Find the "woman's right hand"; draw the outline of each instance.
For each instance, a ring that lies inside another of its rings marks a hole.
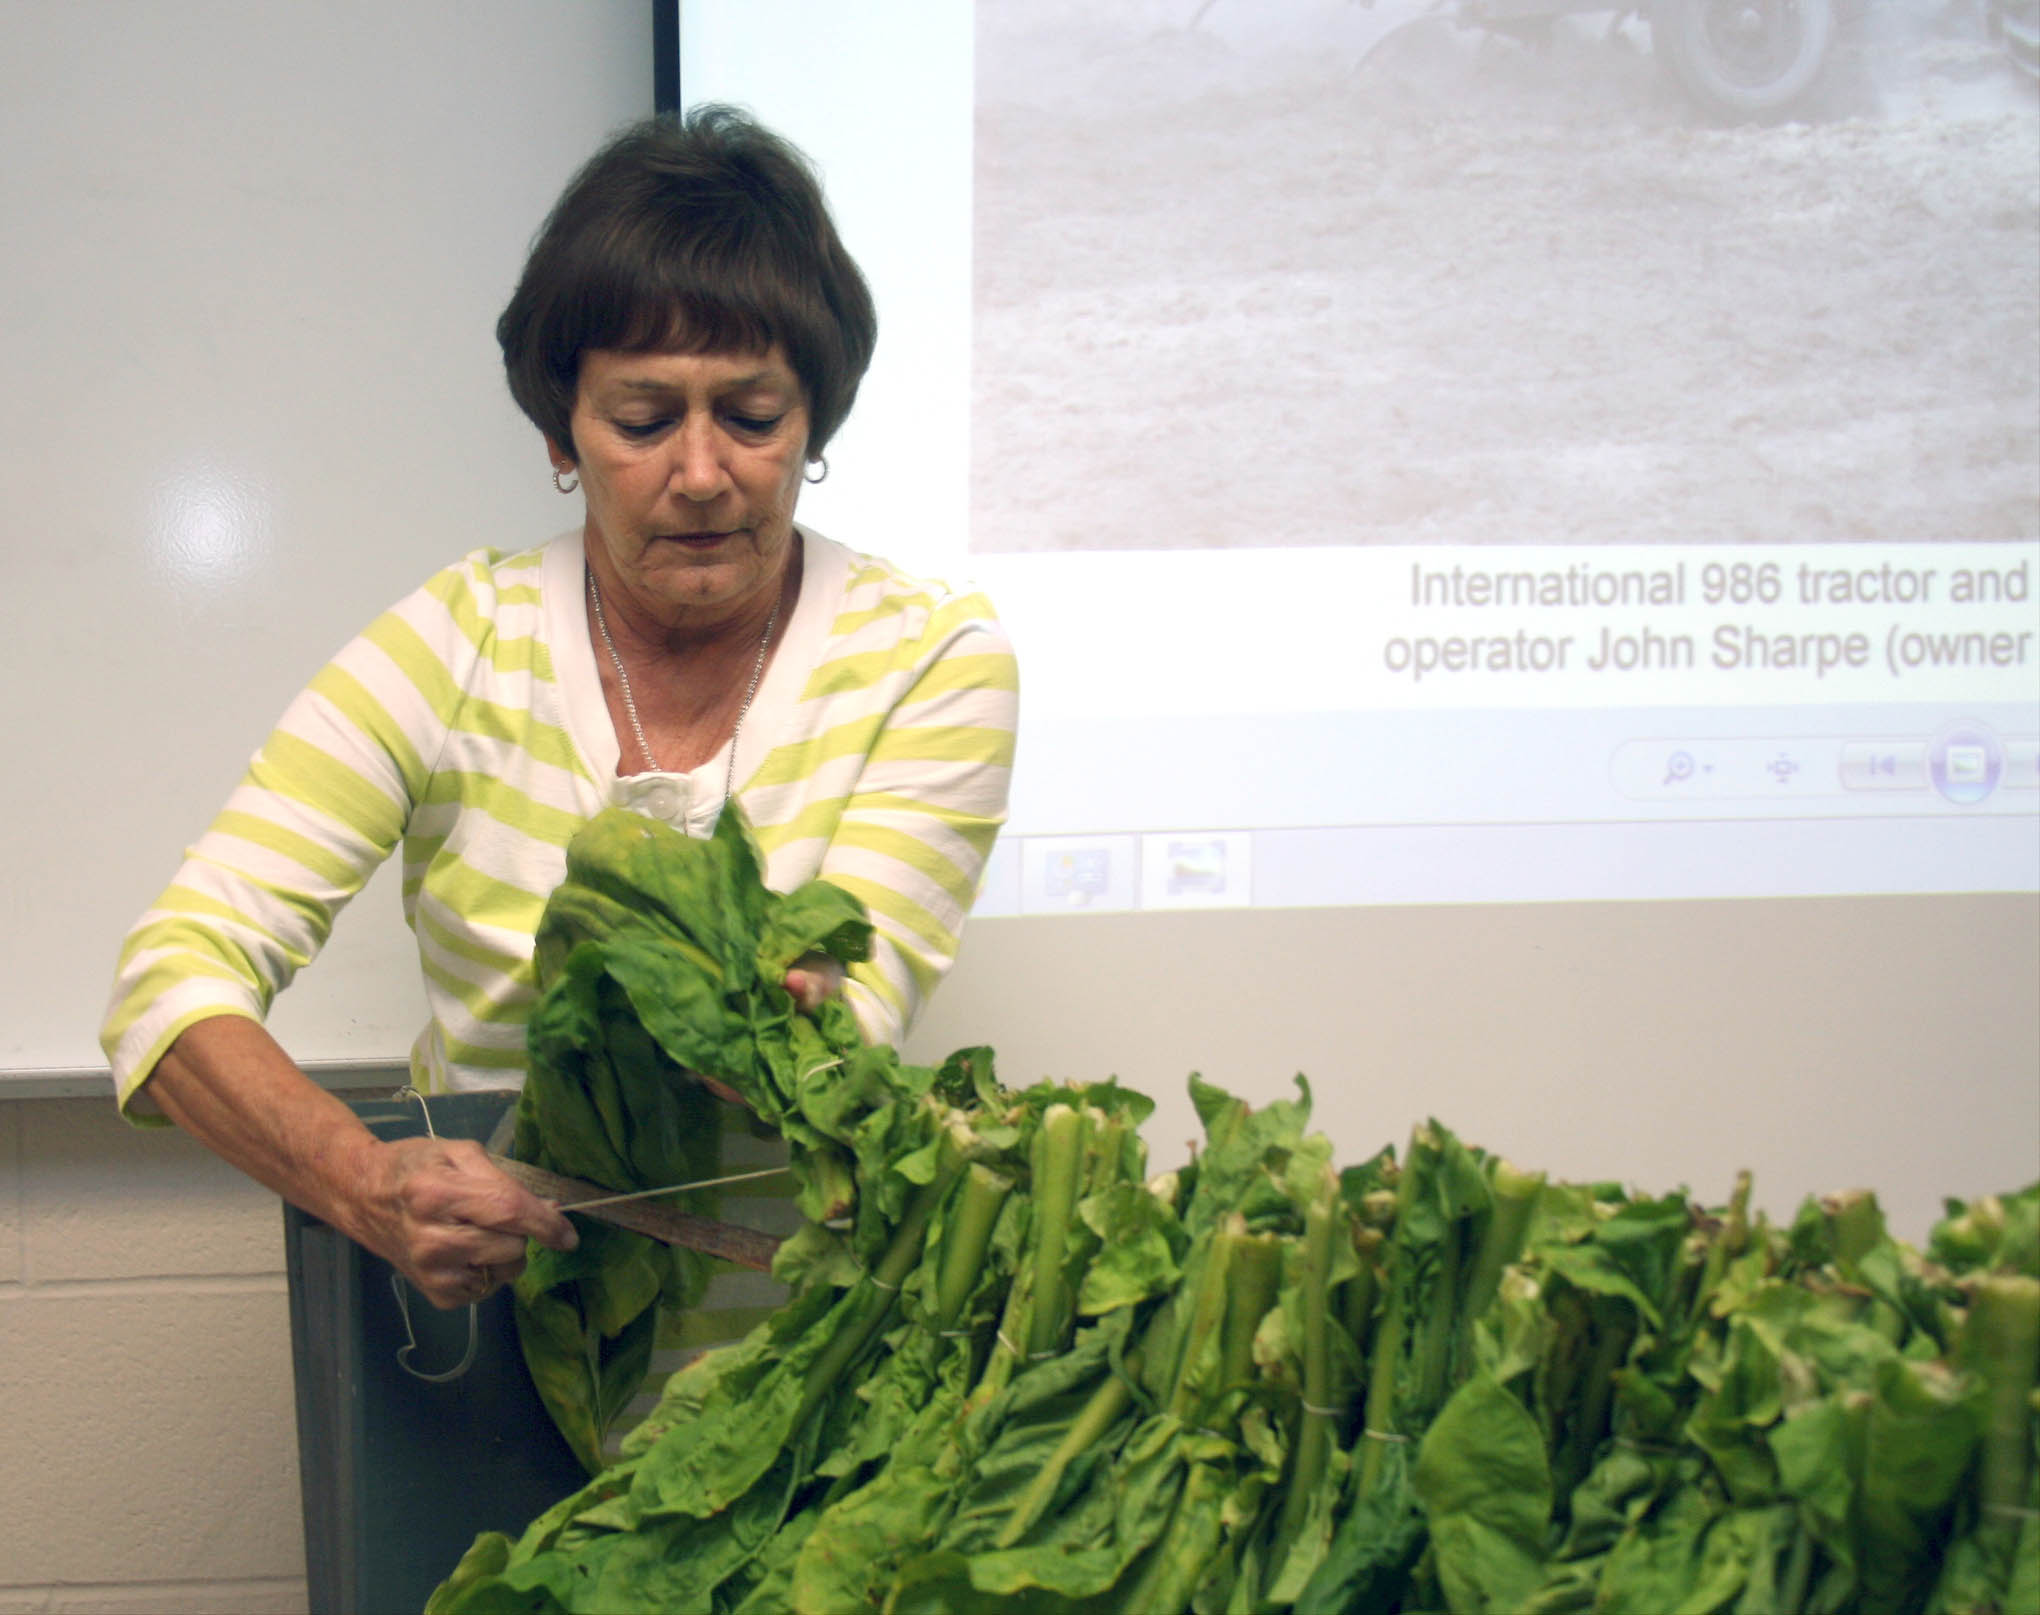
[[[579,1241],[572,1223],[555,1205],[535,1195],[494,1167],[480,1145],[468,1140],[420,1137],[376,1143],[363,1179],[361,1211],[365,1223],[356,1237],[391,1263],[435,1306],[451,1308],[478,1302],[517,1277],[524,1269],[527,1237],[555,1250],[572,1250]]]

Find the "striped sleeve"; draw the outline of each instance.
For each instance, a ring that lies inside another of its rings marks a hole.
[[[396,846],[445,738],[483,617],[474,596],[489,587],[488,556],[478,555],[446,571],[381,617],[323,668],[286,710],[216,819],[191,848],[172,882],[131,931],[123,947],[101,1039],[124,1111],[171,1042],[191,1024],[219,1013],[263,1019],[274,997],[320,951],[339,912]]]
[[[863,900],[874,922],[874,957],[850,970],[846,995],[870,1041],[896,1042],[911,1026],[922,1004],[954,962],[964,922],[976,897],[995,837],[1005,818],[1017,722],[1018,674],[1010,643],[981,595],[945,600],[931,610],[911,651],[910,670],[873,741],[822,860],[820,874]]]

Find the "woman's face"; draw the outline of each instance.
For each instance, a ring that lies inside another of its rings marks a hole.
[[[583,355],[571,420],[579,477],[587,508],[586,547],[605,587],[621,586],[635,607],[667,629],[709,628],[766,609],[761,602],[775,595],[791,552],[793,516],[805,463],[808,428],[804,391],[780,349],[761,354],[589,351]]]

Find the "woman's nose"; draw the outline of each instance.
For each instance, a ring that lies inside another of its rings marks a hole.
[[[681,496],[693,502],[704,503],[716,498],[730,486],[730,480],[723,458],[720,437],[711,423],[689,421],[674,436],[675,461],[672,470],[672,483]]]

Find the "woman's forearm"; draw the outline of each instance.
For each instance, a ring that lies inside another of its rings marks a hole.
[[[231,1164],[392,1263],[439,1306],[477,1301],[522,1270],[526,1237],[565,1250],[577,1239],[561,1212],[501,1173],[474,1141],[425,1137],[386,1141],[376,1138],[343,1102],[311,1082],[260,1024],[240,1016],[217,1016],[193,1024],[170,1046],[143,1089],[168,1117]]]
[[[370,1177],[378,1141],[347,1105],[309,1079],[261,1024],[238,1014],[207,1017],[186,1029],[164,1054],[142,1090],[170,1120],[233,1165],[293,1203],[362,1242],[367,1232],[357,1206]]]

